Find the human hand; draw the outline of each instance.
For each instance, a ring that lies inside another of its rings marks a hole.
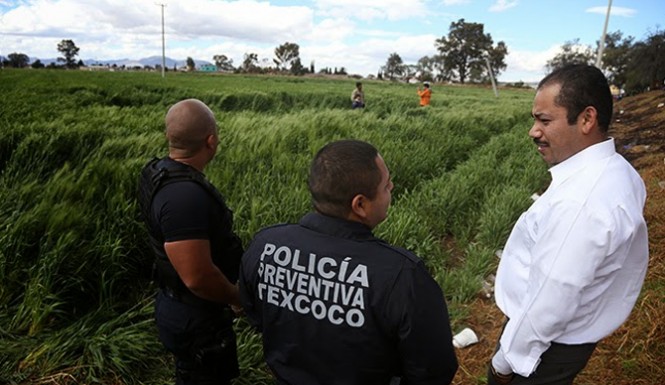
[[[236,317],[241,317],[245,315],[245,312],[243,307],[241,306],[231,305],[231,309],[232,309]]]

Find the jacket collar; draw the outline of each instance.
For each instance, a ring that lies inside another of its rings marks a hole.
[[[331,236],[356,240],[360,241],[377,240],[370,229],[364,224],[340,218],[325,215],[315,212],[306,214],[300,221],[299,224],[304,227],[320,233],[326,234]]]

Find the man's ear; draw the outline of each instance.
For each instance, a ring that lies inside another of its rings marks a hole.
[[[214,148],[215,142],[215,136],[212,134],[211,134],[206,137],[206,146],[211,149]]]
[[[359,217],[363,219],[367,217],[367,213],[366,208],[367,199],[363,194],[358,194],[352,199],[351,204],[351,209],[352,213]]]
[[[581,126],[583,134],[587,134],[591,133],[593,129],[598,127],[598,121],[597,110],[591,106],[587,106],[580,115],[582,126]]]

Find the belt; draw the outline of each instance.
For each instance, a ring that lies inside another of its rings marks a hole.
[[[161,288],[162,293],[167,297],[175,301],[188,305],[196,307],[203,307],[213,309],[228,310],[229,316],[232,319],[232,311],[230,310],[228,305],[214,302],[206,300],[188,292],[177,292],[169,287],[165,286]]]

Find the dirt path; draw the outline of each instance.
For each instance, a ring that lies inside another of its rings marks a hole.
[[[599,344],[587,367],[576,380],[576,385],[665,385],[665,104],[665,91],[652,91],[615,102],[614,119],[610,134],[615,138],[618,150],[635,166],[645,181],[648,196],[645,216],[648,224],[650,247],[650,263],[645,284],[637,304],[627,322],[618,330]],[[459,385],[484,384],[487,365],[492,354],[504,318],[492,300],[478,299],[468,306],[470,317],[465,324],[477,332],[480,340],[478,344],[457,351],[460,367],[453,384]]]

